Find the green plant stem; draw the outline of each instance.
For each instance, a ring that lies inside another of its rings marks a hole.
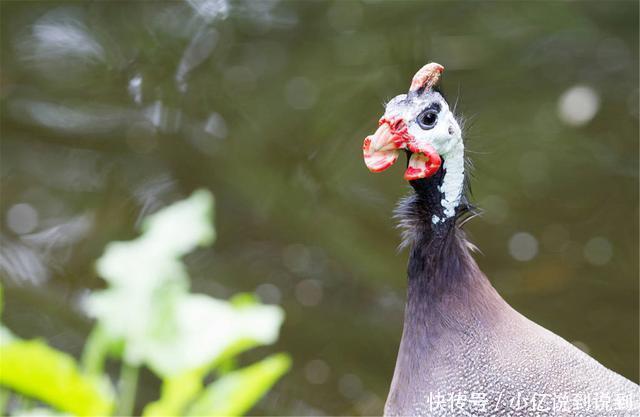
[[[8,404],[10,392],[4,389],[0,389],[0,416],[3,416],[8,415],[6,408]]]
[[[81,360],[83,370],[88,374],[92,376],[101,376],[103,372],[104,364],[107,355],[108,345],[109,342],[107,337],[101,327],[102,326],[96,325],[89,335],[85,345]]]
[[[139,367],[130,365],[123,361],[121,368],[119,386],[119,402],[117,415],[124,416],[132,416],[134,411],[135,401],[139,371]]]

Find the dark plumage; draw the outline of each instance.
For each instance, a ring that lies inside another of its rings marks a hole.
[[[397,96],[388,103],[376,134],[366,137],[363,149],[365,162],[371,171],[379,172],[394,164],[401,149],[406,152],[409,160],[405,178],[409,180],[414,192],[400,202],[396,211],[403,237],[402,245],[410,248],[407,300],[403,333],[390,392],[385,407],[385,415],[452,416],[638,416],[640,389],[636,384],[609,370],[563,339],[525,318],[503,300],[480,270],[470,252],[473,247],[466,239],[461,226],[473,215],[468,201],[467,168],[464,159],[464,145],[459,124],[441,93],[434,88],[444,67],[430,63],[419,71],[413,79],[409,93]]]
[[[439,211],[440,193],[436,187],[443,176],[441,172],[430,178],[410,182],[416,192],[401,201],[396,212],[403,230],[404,238],[410,249],[407,301],[403,334],[392,384],[385,408],[385,415],[451,416],[469,415],[486,416],[500,415],[517,416],[637,416],[640,390],[636,384],[607,369],[563,339],[530,321],[509,306],[493,288],[470,254],[470,245],[459,227],[460,219],[466,215],[466,209],[459,210],[458,216],[434,227],[431,220],[433,213]],[[591,405],[579,406],[577,400],[592,397]],[[456,399],[459,406],[449,407],[449,399]],[[445,407],[440,406],[441,395],[446,398]],[[566,398],[568,406],[561,406],[560,401]]]

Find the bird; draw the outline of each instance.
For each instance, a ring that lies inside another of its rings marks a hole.
[[[640,416],[640,386],[608,369],[566,340],[528,319],[511,307],[498,293],[474,260],[473,252],[477,249],[466,237],[462,226],[478,212],[470,202],[464,141],[461,123],[447,103],[439,84],[444,67],[436,63],[429,63],[421,68],[413,78],[408,92],[395,97],[388,102],[374,134],[366,137],[362,148],[365,164],[371,172],[382,172],[394,164],[403,152],[407,157],[407,166],[404,176],[413,190],[398,203],[395,214],[402,232],[402,246],[409,248],[407,291],[403,330],[394,372],[384,410],[386,416]]]

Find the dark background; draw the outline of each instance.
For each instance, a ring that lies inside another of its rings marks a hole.
[[[2,320],[20,337],[42,336],[57,347],[78,354],[91,324],[77,304],[86,291],[104,285],[92,268],[108,241],[134,238],[140,218],[202,186],[216,194],[218,240],[212,248],[200,250],[187,257],[195,291],[225,298],[239,291],[257,291],[265,302],[279,302],[288,314],[278,345],[249,354],[247,360],[277,349],[291,352],[295,367],[253,412],[260,414],[374,414],[382,412],[401,333],[407,252],[396,253],[399,236],[390,217],[396,200],[409,191],[399,166],[374,176],[365,169],[361,154],[362,139],[374,131],[385,101],[407,90],[414,71],[430,60],[446,66],[442,88],[466,119],[466,153],[474,161],[473,199],[486,212],[466,227],[482,253],[475,257],[504,298],[523,314],[581,347],[606,366],[638,382],[638,2],[388,2],[372,1],[296,2],[216,1],[196,2],[2,2],[0,89],[1,110],[2,248],[0,266],[7,304]],[[139,397],[140,404],[157,397],[156,382],[146,374]]]

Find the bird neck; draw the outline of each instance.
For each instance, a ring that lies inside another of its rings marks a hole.
[[[441,193],[437,177],[418,184],[413,184],[416,193],[406,198],[399,204],[396,214],[400,219],[400,226],[404,228],[404,244],[410,246],[407,299],[403,331],[387,406],[402,405],[407,395],[407,387],[431,392],[442,389],[443,376],[464,373],[465,349],[493,333],[503,311],[507,311],[505,304],[479,269],[469,250],[470,245],[458,225],[455,217],[442,223],[435,224],[431,219],[434,214],[439,214],[443,207],[440,203]],[[457,213],[465,213],[460,208]]]
[[[449,228],[456,222],[456,218],[463,214],[467,209],[465,190],[465,169],[464,148],[461,141],[442,157],[443,161],[442,166],[432,177],[409,181],[416,194],[416,203],[420,203],[419,211],[424,214],[430,214],[429,218],[433,229],[443,231]],[[413,154],[407,150],[407,166]]]
[[[467,212],[466,203],[457,208],[457,215],[449,218],[440,223],[433,222],[433,216],[443,216],[441,181],[444,174],[440,172],[431,178],[412,182],[415,193],[401,201],[395,215],[400,218],[400,225],[403,229],[404,245],[411,247],[408,268],[408,288],[403,339],[411,339],[420,344],[434,338],[432,334],[440,334],[443,328],[451,328],[452,323],[462,323],[467,326],[476,319],[482,321],[490,318],[495,307],[501,300],[470,254],[471,245],[466,239],[464,233],[458,225],[458,219]]]
[[[442,318],[458,315],[460,309],[471,308],[478,297],[477,289],[481,289],[488,283],[469,251],[469,245],[464,236],[464,232],[456,226],[455,220],[447,223],[442,227],[434,228],[428,224],[418,231],[410,250],[408,266],[407,316],[410,321],[430,321],[434,318]]]

